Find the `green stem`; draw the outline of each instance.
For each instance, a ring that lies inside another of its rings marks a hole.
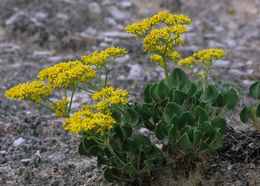
[[[103,84],[101,74],[101,69],[98,69],[99,82],[100,88],[101,90],[103,88]]]
[[[84,88],[77,85],[76,87],[80,89],[81,90],[83,90],[91,94],[92,94],[96,93]]]
[[[163,60],[164,66],[165,76],[168,87],[170,87],[170,83],[169,79],[168,70],[167,62],[166,61],[165,56],[163,56]]]
[[[69,118],[70,116],[71,108],[74,94],[76,86],[73,86],[73,88],[70,102],[68,112],[67,114]]]
[[[52,108],[48,107],[48,106],[41,103],[38,103],[39,105],[53,112],[55,112]]]
[[[110,144],[107,143],[106,146],[110,153],[123,165],[125,165],[125,161],[124,163],[117,155],[114,151]]]

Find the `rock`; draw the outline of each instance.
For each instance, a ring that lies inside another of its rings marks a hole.
[[[219,60],[212,66],[217,67],[225,67],[223,68],[227,67],[225,68],[229,67],[230,63],[230,61],[226,60]]]
[[[34,57],[38,57],[51,56],[53,55],[53,52],[51,51],[35,51],[33,54]]]
[[[52,56],[47,59],[51,62],[58,62],[62,61],[62,57],[60,56]]]
[[[124,63],[129,61],[130,60],[130,56],[131,55],[127,54],[124,56],[120,57],[115,60],[116,63]]]
[[[124,9],[128,9],[132,7],[133,5],[134,4],[130,1],[123,1],[119,3],[119,7]]]
[[[24,144],[25,144],[25,140],[21,137],[18,138],[18,139],[13,142],[13,146],[16,147],[18,147]]]
[[[109,38],[118,38],[123,39],[136,37],[134,35],[126,33],[127,32],[115,31],[108,31],[104,33],[103,36]]]
[[[125,20],[129,20],[130,16],[131,18],[131,13],[124,11],[119,10],[117,7],[112,6],[112,7],[109,8],[109,12],[111,16],[117,20],[121,21]]]
[[[107,25],[114,26],[117,24],[115,20],[114,19],[110,17],[106,17],[104,20]]]
[[[8,152],[3,150],[1,151],[0,152],[1,155],[6,155],[7,153]]]
[[[100,15],[102,11],[102,10],[99,4],[95,2],[93,2],[89,4],[88,9],[89,13],[93,18]]]
[[[127,65],[130,67],[130,71],[128,75],[128,79],[140,80],[144,80],[145,78],[145,76],[144,71],[142,66],[138,64],[133,64],[135,65]]]
[[[44,20],[48,18],[48,14],[44,12],[38,12],[35,14],[35,18],[39,20]]]
[[[237,46],[237,42],[234,40],[230,39],[226,39],[225,41],[228,47],[233,48]]]

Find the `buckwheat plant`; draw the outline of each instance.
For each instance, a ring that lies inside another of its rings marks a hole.
[[[129,95],[127,91],[111,87],[107,77],[112,65],[117,57],[124,56],[127,52],[123,49],[112,47],[102,51],[96,51],[83,57],[79,60],[59,63],[42,71],[37,75],[38,79],[30,83],[24,83],[8,90],[5,95],[10,99],[28,100],[37,103],[55,113],[59,117],[67,118],[63,123],[65,130],[69,131],[76,135],[81,135],[82,139],[79,145],[79,154],[86,156],[97,156],[97,164],[103,168],[105,179],[111,183],[115,180],[133,182],[137,181],[141,185],[145,177],[149,176],[153,167],[166,165],[166,159],[163,150],[154,145],[148,136],[137,132],[139,128],[144,127],[153,132],[158,139],[167,141],[166,149],[170,154],[174,154],[176,158],[182,158],[190,161],[198,159],[202,153],[209,153],[221,147],[226,127],[226,121],[223,116],[228,113],[236,106],[238,99],[235,89],[224,91],[214,84],[207,84],[210,67],[225,55],[224,51],[220,49],[210,49],[200,51],[183,60],[175,48],[180,45],[184,45],[184,41],[181,36],[188,31],[185,25],[190,25],[191,20],[183,15],[175,15],[165,12],[160,12],[155,15],[140,22],[127,26],[126,32],[137,35],[137,39],[143,39],[144,50],[151,54],[151,61],[163,68],[165,73],[165,79],[153,84],[147,83],[143,92],[143,102],[128,103]],[[94,105],[83,105],[77,112],[72,112],[76,108],[72,108],[74,93],[79,89],[91,94]],[[170,71],[170,66],[173,62],[182,67],[192,70],[198,79],[197,81],[191,81],[182,69],[176,68]],[[54,101],[51,97],[59,98]],[[72,91],[68,95],[68,89]]]
[[[243,123],[246,123],[250,121],[248,120],[252,120],[253,123],[257,130],[260,132],[260,81],[256,81],[250,86],[249,91],[249,95],[256,100],[255,101],[252,105],[244,105],[242,110],[240,114],[240,118]]]

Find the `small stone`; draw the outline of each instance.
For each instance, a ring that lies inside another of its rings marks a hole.
[[[129,65],[130,69],[131,68],[129,73],[128,75],[128,79],[133,79],[144,80],[145,77],[144,72],[142,66],[138,64],[133,64],[135,65]]]
[[[104,37],[111,38],[121,38],[119,39],[132,38],[136,36],[123,32],[119,31],[118,31],[108,31],[104,33]]]
[[[53,52],[51,51],[35,51],[33,54],[34,57],[40,57],[49,56],[53,55]]]
[[[130,60],[130,58],[129,54],[124,55],[126,56],[119,57],[114,61],[117,63],[124,63]]]
[[[230,63],[230,61],[226,60],[219,60],[212,66],[219,67],[229,67]]]
[[[24,144],[25,144],[25,140],[21,137],[18,138],[18,139],[14,141],[13,146],[16,147],[20,146]]]
[[[69,16],[66,14],[62,13],[58,13],[57,16],[57,18],[61,20],[68,21],[69,20]]]
[[[52,56],[47,59],[51,62],[59,62],[63,59],[59,56]]]
[[[116,19],[117,20],[123,21],[124,20],[128,20],[131,16],[131,14],[129,12],[123,11],[120,10],[113,6],[113,7],[110,8],[109,11],[112,17]]]
[[[0,151],[0,154],[3,155],[7,154],[7,151]]]
[[[253,142],[249,144],[248,143],[248,147],[253,149],[255,146]]]
[[[237,46],[237,42],[234,40],[230,39],[226,39],[226,43],[228,47],[233,48]]]
[[[107,25],[115,26],[117,24],[115,20],[114,19],[110,17],[106,17],[104,20]]]
[[[232,170],[233,169],[233,165],[229,164],[227,168],[227,170]]]
[[[211,167],[217,167],[219,165],[217,164],[212,164]]]
[[[47,19],[48,15],[48,14],[43,12],[39,12],[35,14],[35,18],[40,20],[44,20]]]
[[[92,3],[90,3],[88,9],[89,9],[89,13],[93,15],[94,16],[100,15],[101,14],[102,10],[99,5],[98,3],[94,2]]]
[[[133,3],[129,1],[123,1],[119,3],[119,7],[122,8],[127,9],[132,7],[133,5]]]
[[[22,159],[21,161],[24,165],[28,165],[28,163],[32,160],[30,159]]]

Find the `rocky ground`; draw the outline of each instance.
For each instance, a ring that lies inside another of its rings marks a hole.
[[[203,165],[191,172],[187,173],[180,171],[174,162],[162,170],[155,170],[150,178],[144,184],[149,185],[232,185],[237,186],[250,185],[260,185],[260,136],[248,137],[254,129],[252,125],[240,123],[238,114],[242,103],[251,103],[247,90],[252,81],[260,79],[260,0],[254,0],[128,0],[44,0],[1,0],[0,7],[0,145],[0,185],[110,185],[103,180],[101,169],[96,167],[96,160],[78,156],[77,148],[80,138],[64,131],[61,121],[44,109],[28,102],[8,101],[4,96],[4,92],[9,88],[23,82],[30,81],[36,77],[37,73],[45,67],[64,61],[76,59],[97,49],[103,49],[112,45],[124,47],[130,52],[115,64],[110,75],[110,80],[114,86],[128,90],[132,96],[131,100],[141,100],[141,89],[147,81],[153,82],[163,78],[163,70],[148,62],[148,55],[142,51],[141,43],[135,40],[133,36],[125,33],[124,27],[133,22],[154,14],[161,10],[167,10],[174,13],[182,13],[188,15],[192,20],[192,24],[189,28],[190,32],[184,36],[185,45],[178,49],[184,58],[201,49],[212,48],[223,48],[227,55],[224,59],[215,64],[211,72],[211,80],[221,83],[225,86],[233,86],[239,91],[241,99],[240,105],[228,119],[230,127],[225,137],[223,148],[203,160]],[[89,97],[80,92],[76,96],[76,104],[80,104],[88,101]],[[111,185],[124,185],[124,183],[115,183]]]

